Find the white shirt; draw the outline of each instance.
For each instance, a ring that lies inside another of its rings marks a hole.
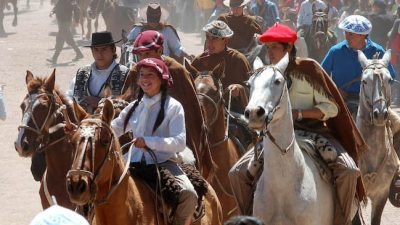
[[[115,66],[117,65],[115,61],[113,60],[112,64],[106,69],[102,70],[97,69],[95,63],[90,64],[91,68],[91,75],[88,82],[88,90],[91,95],[89,96],[103,97],[103,93],[100,92],[102,89],[105,82],[106,82]],[[73,97],[76,80],[75,76],[72,81],[70,83],[69,89],[66,93],[67,96],[72,99]]]
[[[134,137],[139,137],[136,135],[139,122],[139,118],[141,118],[141,114],[144,110],[144,101],[156,101],[156,103],[150,107],[146,125],[145,128],[145,133],[143,137],[147,146],[154,151],[157,158],[157,162],[160,163],[167,161],[167,160],[176,158],[176,153],[183,151],[186,146],[186,134],[184,112],[182,105],[172,97],[168,96],[164,105],[165,115],[164,119],[158,128],[152,133],[153,128],[159,111],[161,106],[161,93],[160,93],[150,98],[145,95],[129,119],[125,132],[123,129],[124,127],[124,122],[128,112],[133,106],[136,101],[132,102],[122,111],[118,117],[112,121],[111,125],[115,133],[118,137],[129,131],[133,132]],[[133,162],[140,162],[143,154],[144,154],[146,163],[150,165],[154,163],[150,155],[146,152],[144,153],[141,149],[137,148],[132,145],[132,155],[130,161]],[[124,157],[128,157],[126,153]]]
[[[297,27],[299,27],[303,25],[312,25],[313,12],[312,11],[312,5],[313,3],[309,0],[305,0],[301,5],[299,11],[297,21]],[[326,8],[326,4],[323,1],[319,0],[315,0],[315,4],[316,10],[323,10]]]

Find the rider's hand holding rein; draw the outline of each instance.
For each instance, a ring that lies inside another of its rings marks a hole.
[[[133,141],[134,146],[141,149],[141,150],[146,151],[146,145],[145,141],[143,137],[137,137],[139,138],[134,138]]]

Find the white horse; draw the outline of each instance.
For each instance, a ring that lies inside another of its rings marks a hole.
[[[264,164],[263,172],[257,184],[254,197],[253,212],[254,216],[258,217],[267,225],[329,225],[333,224],[334,207],[333,186],[322,179],[314,162],[309,156],[301,151],[295,139],[292,116],[287,83],[282,73],[286,69],[289,59],[287,54],[277,65],[266,67],[251,77],[249,81],[250,89],[250,98],[249,103],[245,111],[245,115],[249,122],[250,127],[264,133],[265,137],[263,138]]]
[[[394,175],[399,165],[397,156],[393,147],[392,132],[390,126],[390,122],[388,119],[390,111],[391,93],[390,82],[392,79],[387,68],[392,52],[388,50],[381,59],[368,60],[362,51],[358,51],[358,58],[363,68],[360,90],[360,101],[356,120],[357,126],[369,146],[369,150],[362,154],[359,163],[363,178],[367,196],[371,199],[371,225],[379,225],[384,207],[388,198],[390,185]]]

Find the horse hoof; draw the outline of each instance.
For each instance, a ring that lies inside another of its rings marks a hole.
[[[13,21],[12,26],[15,26],[13,27],[17,26],[18,22],[17,24],[17,21]]]

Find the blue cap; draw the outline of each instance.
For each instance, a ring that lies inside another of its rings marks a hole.
[[[358,15],[352,15],[347,17],[337,26],[341,29],[348,32],[359,34],[367,35],[371,32],[372,26],[369,20],[366,18],[362,16]]]

